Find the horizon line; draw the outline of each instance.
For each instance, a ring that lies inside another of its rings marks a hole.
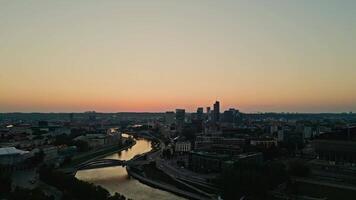
[[[108,112],[91,111],[75,112],[55,112],[49,111],[51,112],[35,112],[37,111],[25,112],[18,111],[10,112],[0,112],[0,114],[83,114],[88,113],[107,114],[111,114],[130,113],[138,113],[157,114],[163,114],[167,112],[175,112],[175,110],[169,110],[165,111],[128,111]],[[295,112],[283,111],[279,112],[273,111],[264,112],[260,111],[255,111],[257,112],[241,112],[239,113],[246,114],[356,114],[356,112],[352,111],[345,112]],[[193,113],[197,113],[195,112],[185,112],[190,114]],[[206,112],[203,113],[206,114]],[[219,112],[222,113],[224,112]]]

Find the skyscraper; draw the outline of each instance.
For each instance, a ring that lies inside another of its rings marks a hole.
[[[184,122],[185,118],[185,110],[183,109],[176,109],[176,122]]]
[[[198,109],[197,107],[197,118],[198,120],[202,120],[203,118],[203,107],[199,107]]]
[[[206,119],[209,120],[211,120],[211,108],[209,107],[205,108],[207,109]]]
[[[215,122],[219,122],[220,120],[220,102],[218,101],[216,101],[214,105],[213,115],[213,119]]]
[[[184,125],[185,117],[185,110],[183,109],[176,109],[176,118],[175,116],[176,123],[176,127],[178,132],[181,133],[183,129]]]
[[[167,111],[165,114],[165,123],[166,125],[170,125],[174,123],[175,113],[172,111]]]

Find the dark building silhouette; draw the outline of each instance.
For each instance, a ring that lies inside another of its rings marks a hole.
[[[220,102],[218,101],[216,101],[214,105],[213,116],[214,123],[215,122],[220,122]]]
[[[211,120],[211,108],[209,107],[205,108],[207,109],[206,118],[206,120]]]
[[[176,118],[175,116],[176,123],[176,127],[178,132],[182,132],[183,128],[184,128],[185,116],[185,110],[183,109],[176,109]]]
[[[197,120],[202,120],[203,118],[203,108],[201,107],[200,106],[197,110],[197,118],[196,116]]]
[[[224,111],[223,118],[223,122],[230,123],[234,123],[234,111],[232,110],[226,110],[228,111]]]
[[[314,147],[319,159],[321,160],[332,161],[336,162],[338,164],[356,164],[356,127],[349,127],[334,131],[333,132],[325,133],[316,138],[313,142]]]
[[[184,122],[185,118],[185,110],[183,109],[176,109],[176,122]]]

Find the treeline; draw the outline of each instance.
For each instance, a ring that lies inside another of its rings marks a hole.
[[[15,200],[54,200],[53,196],[48,196],[44,194],[41,190],[37,188],[35,189],[26,189],[18,187],[16,187],[13,191],[11,186],[12,184],[11,178],[11,174],[10,172],[2,171],[0,169],[0,199]]]
[[[50,185],[55,187],[63,193],[62,199],[67,200],[127,200],[124,196],[117,193],[112,195],[106,190],[100,186],[97,186],[91,183],[79,180],[73,176],[67,175],[61,172],[55,171],[51,168],[47,166],[44,166],[39,169],[40,179],[46,183]]]

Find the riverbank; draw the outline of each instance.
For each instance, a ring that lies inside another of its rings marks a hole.
[[[126,197],[120,193],[110,194],[109,191],[102,187],[80,180],[75,177],[53,169],[53,168],[46,166],[42,166],[39,170],[39,176],[41,181],[55,189],[61,191],[61,199],[70,199],[93,200],[98,200],[96,199],[105,200],[126,200]]]
[[[186,199],[181,195],[177,195],[172,192],[154,187],[145,184],[134,178],[130,178],[126,167],[122,166],[115,167],[99,168],[87,170],[81,170],[74,176],[79,179],[102,187],[108,190],[112,195],[116,192],[124,195],[128,198],[136,200],[145,200],[149,199],[164,200],[168,199],[173,200],[182,200]],[[147,138],[138,137],[134,146],[128,150],[121,153],[114,153],[105,158],[112,159],[129,161],[130,165],[139,167],[152,161],[155,155],[160,155],[160,149],[157,142],[153,142]],[[150,154],[146,153],[150,152]]]
[[[136,171],[134,168],[128,167],[126,169],[129,175],[130,176],[143,183],[152,187],[167,191],[177,195],[181,196],[185,198],[197,200],[211,200],[211,198],[205,197],[195,193],[189,192],[185,190],[180,189],[173,185],[169,185],[169,184],[153,180],[153,179],[145,177],[141,173],[137,172]]]
[[[180,196],[185,198],[199,200],[210,200],[212,199],[204,195],[200,194],[188,187],[181,183],[177,182],[168,175],[154,167],[148,169],[149,163],[158,159],[161,153],[162,147],[162,142],[156,138],[152,137],[136,137],[139,138],[144,138],[151,142],[151,150],[147,152],[138,154],[129,160],[132,161],[136,161],[136,166],[127,166],[125,170],[127,174],[137,180],[143,184]],[[110,155],[114,152],[109,152],[106,154],[104,154],[94,157],[83,162],[81,164],[88,162]],[[144,169],[143,173],[137,172],[135,170],[131,170],[134,168]],[[77,165],[73,165],[74,169]],[[136,144],[135,142],[132,146]],[[120,149],[119,151],[124,150]]]
[[[126,142],[123,146],[113,145],[99,149],[96,150],[91,152],[87,152],[83,155],[79,155],[74,157],[70,163],[66,165],[59,168],[59,171],[74,175],[76,171],[76,167],[79,165],[99,159],[113,154],[114,153],[123,151],[128,150],[128,149],[133,147],[136,143],[135,139],[130,141],[131,142]]]
[[[130,176],[136,179],[142,183],[150,186],[156,188],[167,191],[185,198],[199,200],[211,200],[212,198],[211,196],[200,190],[197,193],[197,189],[185,183],[176,180],[169,175],[162,171],[156,168],[155,163],[153,166],[152,163],[159,159],[162,148],[163,142],[157,139],[158,142],[154,145],[152,150],[133,159],[134,160],[145,159],[152,162],[148,164],[137,166],[127,166],[126,170],[129,175]]]

